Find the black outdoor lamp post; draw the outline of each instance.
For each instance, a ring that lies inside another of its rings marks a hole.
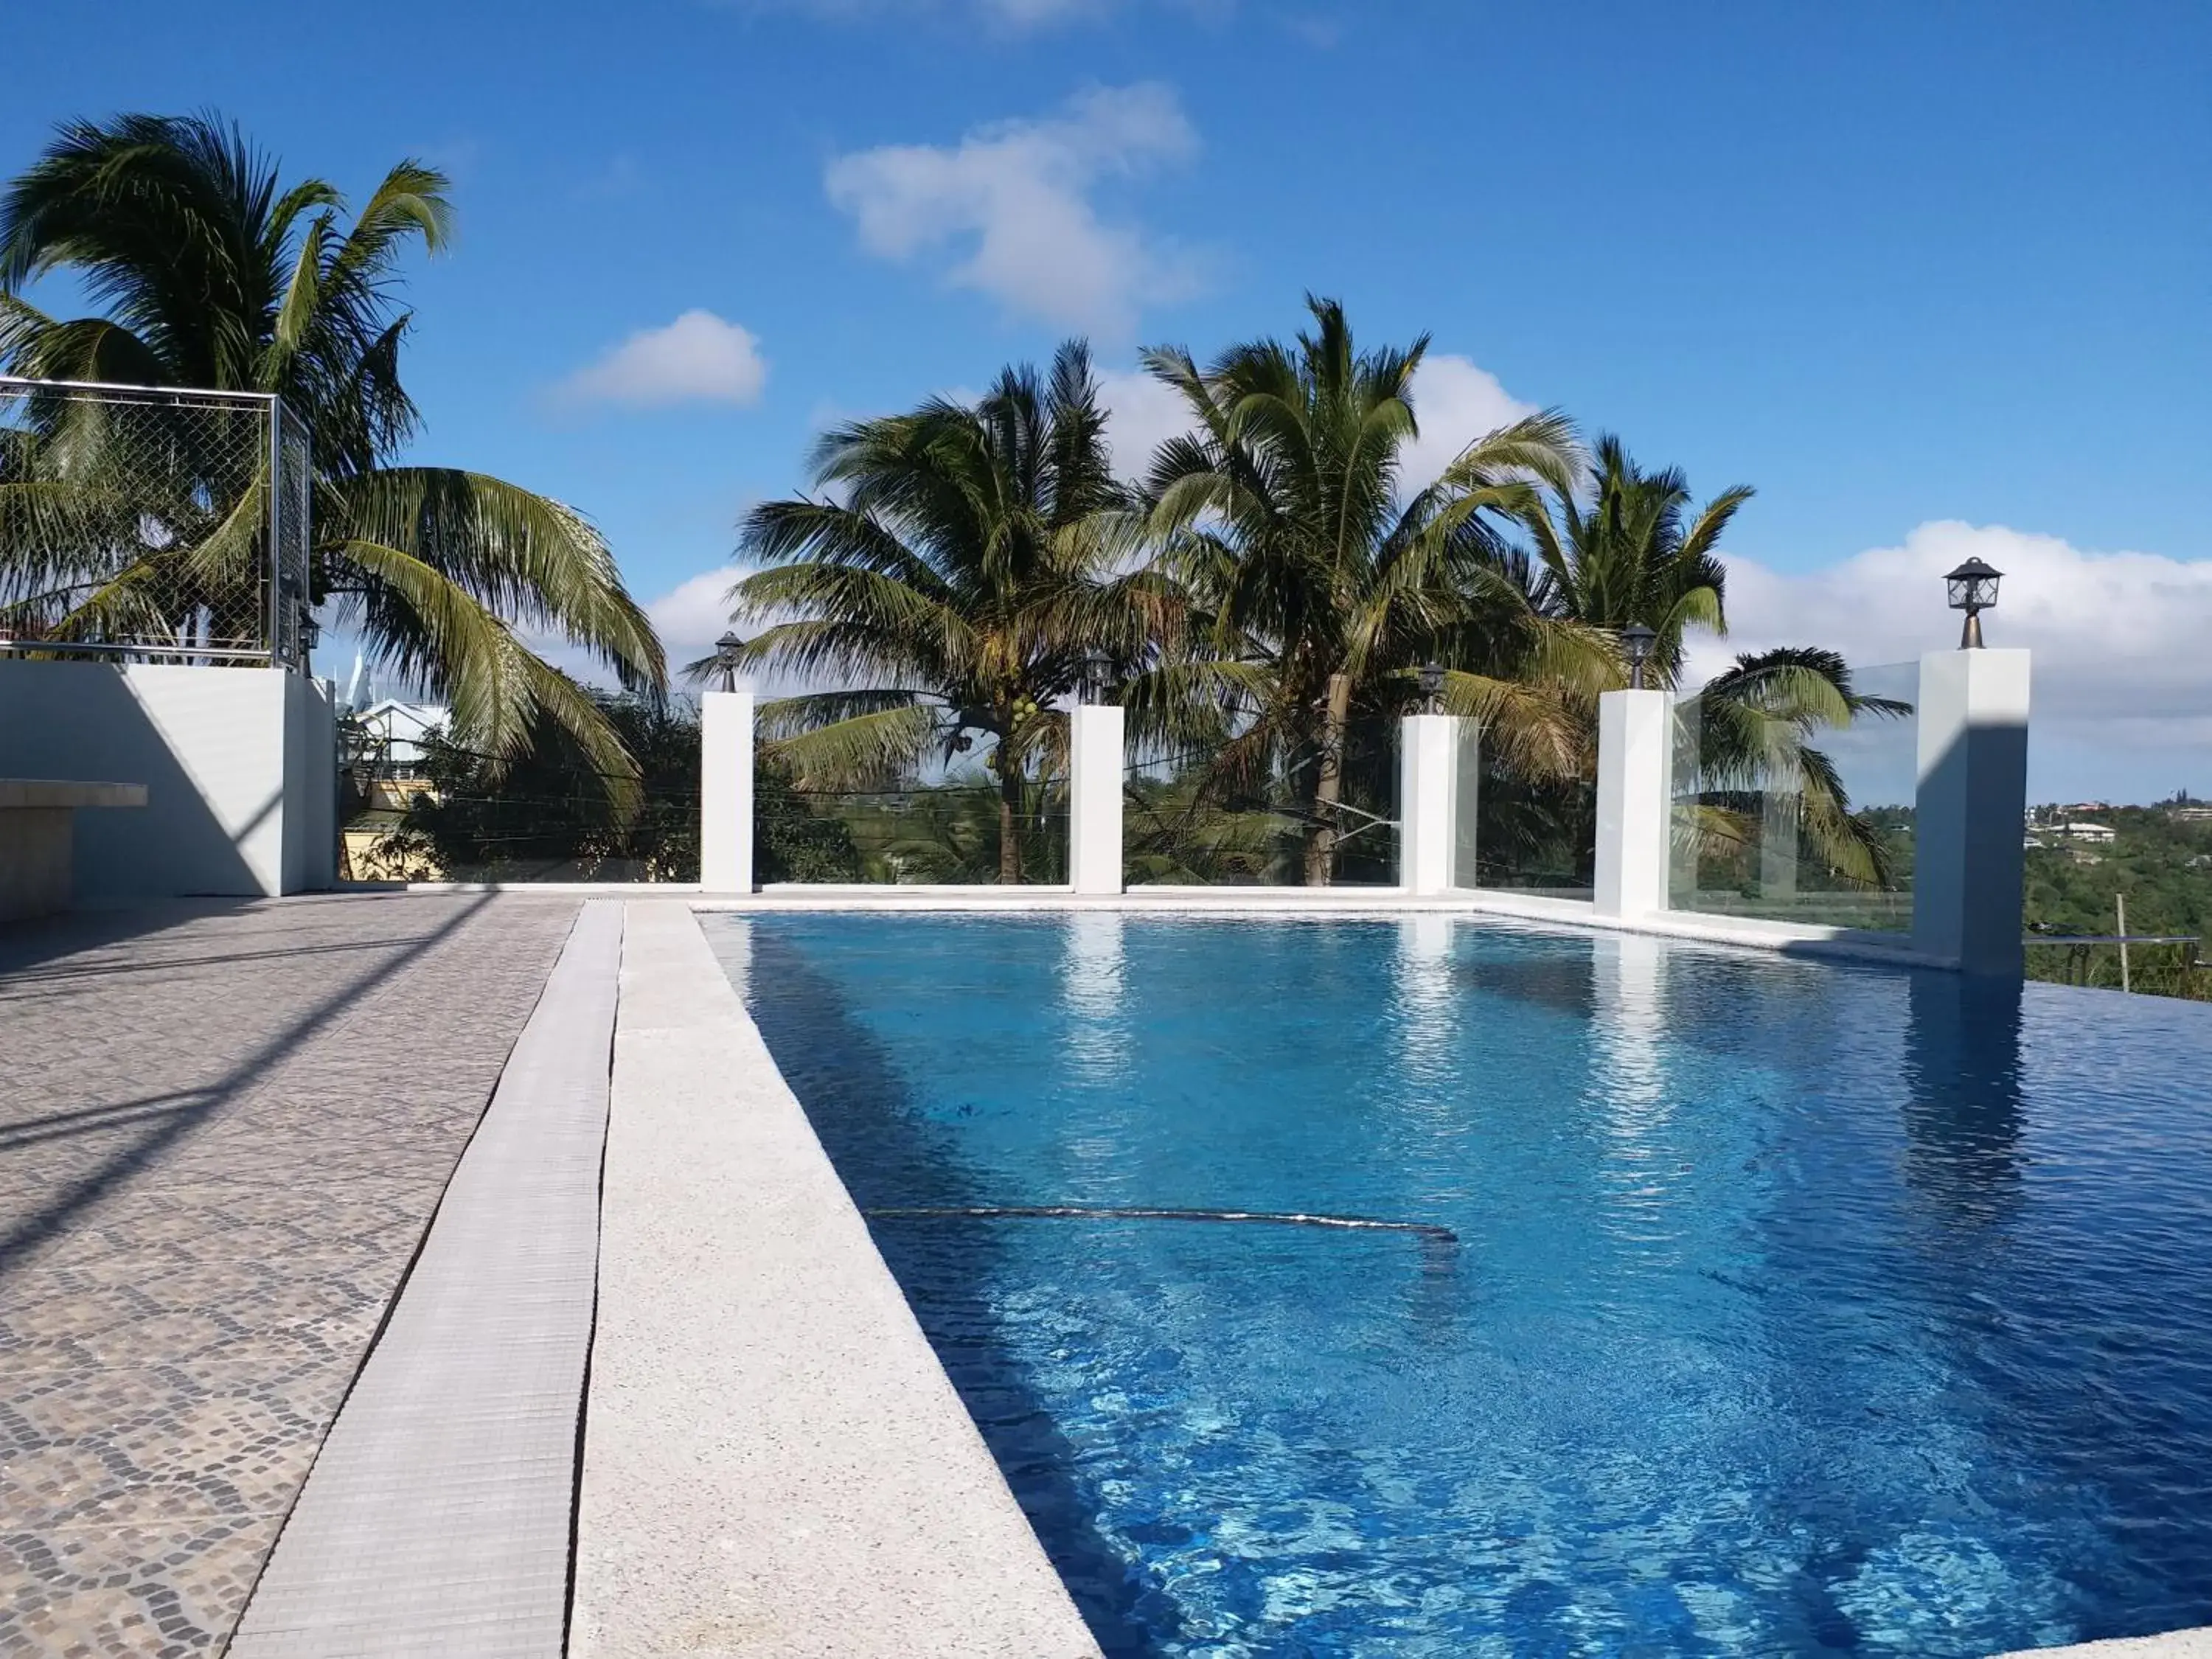
[[[732,693],[736,689],[737,655],[746,641],[733,632],[729,632],[718,638],[716,659],[721,679],[720,690]]]
[[[1084,678],[1083,698],[1087,702],[1103,703],[1110,684],[1111,659],[1103,650],[1094,648],[1086,652],[1084,658]]]
[[[1971,557],[1946,575],[1948,605],[1965,613],[1960,644],[1960,649],[1982,649],[1984,643],[1979,618],[1981,611],[1995,607],[2001,573],[1978,557]]]
[[[1653,629],[1640,624],[1632,624],[1620,630],[1620,640],[1628,660],[1632,690],[1644,690],[1644,669],[1658,637]]]
[[[1425,712],[1433,714],[1441,712],[1440,701],[1445,674],[1443,665],[1432,660],[1424,664],[1419,672],[1419,683],[1425,706]]]

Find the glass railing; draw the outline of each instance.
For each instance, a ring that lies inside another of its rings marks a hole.
[[[1595,847],[1596,799],[1594,753],[1568,776],[1533,781],[1508,772],[1484,749],[1480,722],[1470,719],[1457,721],[1452,884],[1456,888],[1503,889],[1581,900],[1592,897]]]
[[[1845,728],[1791,717],[1810,700],[1785,684],[1749,690],[1740,698],[1692,692],[1675,701],[1668,858],[1670,906],[1679,910],[1858,928],[1904,931],[1911,927],[1917,757],[1917,665],[1901,663],[1853,672],[1852,691],[1860,702]]]
[[[1068,880],[1069,816],[1067,780],[1057,776],[1024,781],[1009,800],[995,777],[964,775],[871,790],[797,788],[764,765],[756,782],[756,870],[762,883],[855,884],[913,885],[1061,884]]]
[[[1595,854],[1596,787],[1593,775],[1531,781],[1478,767],[1471,772],[1462,764],[1456,884],[1584,900],[1592,897]],[[1471,836],[1468,811],[1469,793],[1474,796]]]
[[[1394,721],[1355,721],[1346,735],[1342,763],[1334,789],[1323,787],[1316,757],[1289,762],[1235,743],[1137,760],[1124,773],[1124,878],[1127,885],[1395,885],[1399,880],[1398,732]]]
[[[604,775],[573,745],[556,734],[523,755],[504,757],[471,749],[434,731],[398,754],[393,744],[355,740],[345,744],[338,774],[338,875],[341,882],[696,882],[699,878],[699,736],[696,710],[610,697],[603,704],[617,734],[638,763],[636,775]]]

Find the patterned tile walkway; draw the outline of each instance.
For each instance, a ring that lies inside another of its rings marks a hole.
[[[218,1655],[577,912],[574,899],[365,894],[247,906],[206,905],[0,930],[0,1655]]]

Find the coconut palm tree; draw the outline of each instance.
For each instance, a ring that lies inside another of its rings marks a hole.
[[[1854,815],[1832,760],[1810,741],[1819,732],[1911,713],[1910,705],[1856,692],[1849,667],[1837,653],[1816,647],[1786,647],[1739,657],[1682,705],[1683,778],[1702,798],[1696,838],[1715,850],[1748,842],[1762,811],[1783,815],[1774,827],[1794,862],[1798,840],[1844,879],[1873,888],[1892,880],[1881,837]],[[1685,635],[1692,626],[1726,635],[1725,572],[1717,545],[1738,511],[1756,493],[1747,484],[1729,487],[1698,508],[1681,469],[1643,472],[1616,435],[1603,434],[1595,444],[1587,479],[1547,479],[1541,510],[1523,516],[1534,554],[1516,568],[1538,610],[1613,633],[1638,623],[1655,631],[1646,680],[1661,688],[1678,684],[1685,661]]]
[[[310,591],[337,626],[358,630],[372,659],[451,704],[456,740],[504,758],[523,750],[541,723],[561,730],[622,793],[636,771],[600,708],[579,685],[523,644],[518,629],[562,637],[605,664],[626,687],[658,695],[666,678],[661,647],[598,531],[573,507],[476,471],[392,464],[418,422],[398,370],[410,316],[394,300],[397,263],[411,246],[435,254],[448,244],[452,217],[445,177],[414,161],[392,168],[349,224],[343,197],[319,179],[283,186],[276,166],[214,118],[129,117],[66,125],[40,158],[0,193],[0,366],[27,378],[275,393],[307,427],[313,468]],[[87,640],[143,627],[166,592],[194,599],[258,580],[264,476],[239,480],[209,473],[170,493],[207,511],[155,538],[94,537],[63,554],[27,537],[0,536],[0,603],[43,620],[46,637]],[[27,283],[54,271],[74,275],[100,309],[79,319],[50,318],[21,296]],[[18,452],[0,477],[18,496],[16,523],[33,515],[39,488],[62,474]],[[98,404],[47,401],[46,429],[31,434],[82,471],[84,449],[62,425]]]
[[[1536,558],[1528,571],[1533,600],[1543,611],[1610,631],[1640,623],[1656,634],[1646,672],[1651,684],[1672,685],[1681,670],[1685,629],[1698,625],[1725,635],[1725,570],[1717,556],[1718,542],[1736,513],[1755,493],[1748,485],[1732,486],[1695,511],[1685,474],[1675,467],[1648,474],[1638,469],[1619,437],[1607,434],[1598,438],[1588,479],[1549,478],[1541,509],[1523,515]]]
[[[1268,780],[1287,787],[1290,813],[1303,823],[1302,877],[1310,885],[1330,882],[1344,837],[1365,818],[1345,799],[1349,770],[1382,771],[1382,752],[1347,754],[1348,733],[1413,706],[1419,665],[1433,659],[1447,669],[1441,701],[1447,711],[1479,719],[1493,749],[1534,775],[1567,768],[1581,742],[1574,701],[1602,687],[1614,661],[1610,640],[1572,619],[1546,615],[1511,574],[1504,526],[1535,510],[1534,477],[1566,488],[1578,460],[1571,428],[1556,411],[1529,417],[1475,441],[1434,485],[1409,493],[1401,488],[1401,458],[1419,431],[1411,386],[1427,342],[1359,353],[1340,304],[1308,296],[1314,328],[1289,344],[1269,339],[1234,347],[1205,372],[1181,349],[1147,352],[1149,371],[1184,396],[1195,430],[1161,448],[1146,483],[1148,529],[1161,547],[1160,567],[1191,597],[1193,651],[1163,662],[1125,690],[1134,727],[1158,732],[1207,721],[1221,743],[1217,787],[1248,794]]]
[[[998,877],[1004,883],[1021,880],[1024,789],[1040,769],[1065,764],[1066,717],[1053,707],[1094,676],[1140,670],[1179,627],[1179,597],[1160,574],[1136,567],[1131,500],[1108,466],[1103,404],[1086,348],[1073,341],[1060,348],[1046,377],[1027,366],[1006,368],[975,405],[936,398],[908,413],[846,423],[823,436],[813,459],[818,495],[765,502],[745,518],[740,551],[763,566],[732,587],[733,621],[769,624],[741,649],[737,659],[817,683],[826,679],[854,688],[793,695],[763,707],[769,755],[793,770],[803,789],[841,789],[913,776],[930,763],[950,764],[981,738],[999,789]]]

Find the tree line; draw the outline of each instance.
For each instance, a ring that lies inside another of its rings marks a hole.
[[[1419,434],[1413,384],[1428,342],[1360,350],[1340,303],[1310,297],[1306,330],[1232,346],[1204,368],[1179,347],[1147,351],[1145,368],[1181,397],[1191,429],[1160,446],[1137,483],[1115,476],[1100,386],[1084,342],[1068,341],[1047,368],[1007,367],[974,404],[935,398],[908,412],[842,423],[818,442],[811,492],[757,506],[742,525],[740,555],[757,568],[732,591],[734,623],[756,629],[735,663],[815,686],[763,707],[768,754],[807,788],[831,794],[955,765],[979,747],[1000,794],[1000,880],[1024,878],[1020,817],[1035,781],[1064,771],[1069,702],[1088,696],[1122,705],[1136,760],[1179,775],[1190,829],[1256,802],[1285,830],[1276,871],[1316,886],[1335,880],[1346,842],[1389,813],[1389,735],[1399,715],[1428,706],[1479,722],[1486,778],[1484,831],[1507,840],[1587,812],[1599,694],[1629,684],[1623,630],[1651,630],[1646,684],[1679,687],[1688,630],[1727,631],[1721,537],[1752,489],[1739,485],[1698,504],[1679,470],[1643,471],[1610,434],[1586,447],[1565,415],[1548,410],[1475,439],[1431,483],[1406,477],[1406,454]],[[1692,834],[1722,848],[1748,841],[1758,795],[1788,788],[1809,854],[1845,881],[1879,887],[1891,879],[1883,838],[1853,812],[1837,769],[1808,738],[1858,719],[1908,713],[1903,705],[1857,694],[1840,655],[1813,646],[1744,656],[1696,690],[1689,784],[1700,802]]]
[[[1064,773],[1070,701],[1108,697],[1126,708],[1152,870],[1326,884],[1373,859],[1392,812],[1390,735],[1399,714],[1429,704],[1480,723],[1486,842],[1566,865],[1586,854],[1597,696],[1626,682],[1623,629],[1653,631],[1648,683],[1680,690],[1687,633],[1727,630],[1721,537],[1753,491],[1739,485],[1698,503],[1679,470],[1644,471],[1613,435],[1589,442],[1555,410],[1476,438],[1431,482],[1406,477],[1425,341],[1361,349],[1341,304],[1311,299],[1301,332],[1237,343],[1204,364],[1179,347],[1145,354],[1189,420],[1130,483],[1110,466],[1107,414],[1085,345],[1070,341],[1047,368],[1008,367],[972,404],[944,398],[828,432],[813,456],[811,491],[756,507],[739,526],[741,661],[806,687],[763,708],[769,763],[797,799],[903,787],[944,769],[981,765],[996,797],[995,875],[1012,882],[1035,870],[1039,790]],[[531,647],[536,636],[566,640],[649,710],[669,696],[664,651],[596,527],[572,506],[465,468],[400,464],[420,420],[399,372],[412,318],[398,300],[402,257],[444,250],[453,227],[447,180],[419,161],[392,167],[357,212],[325,180],[284,181],[276,164],[214,117],[72,121],[0,195],[0,366],[22,377],[277,394],[312,439],[313,513],[306,605],[358,638],[374,666],[451,708],[450,757],[479,796],[527,757],[569,757],[617,826],[644,811],[642,727]],[[122,451],[88,427],[97,405],[33,395],[25,418],[0,429],[0,627],[54,652],[170,630],[225,597],[264,605],[264,477],[197,471],[186,442],[164,445],[163,514],[88,518]],[[1811,738],[1895,706],[1858,695],[1837,653],[1808,646],[1743,657],[1695,692],[1692,836],[1724,859],[1747,842],[1751,801],[1779,786],[1794,792],[1806,854],[1841,882],[1879,888],[1893,878],[1883,849]],[[23,296],[34,279],[70,273],[99,308],[80,318],[50,317]]]

